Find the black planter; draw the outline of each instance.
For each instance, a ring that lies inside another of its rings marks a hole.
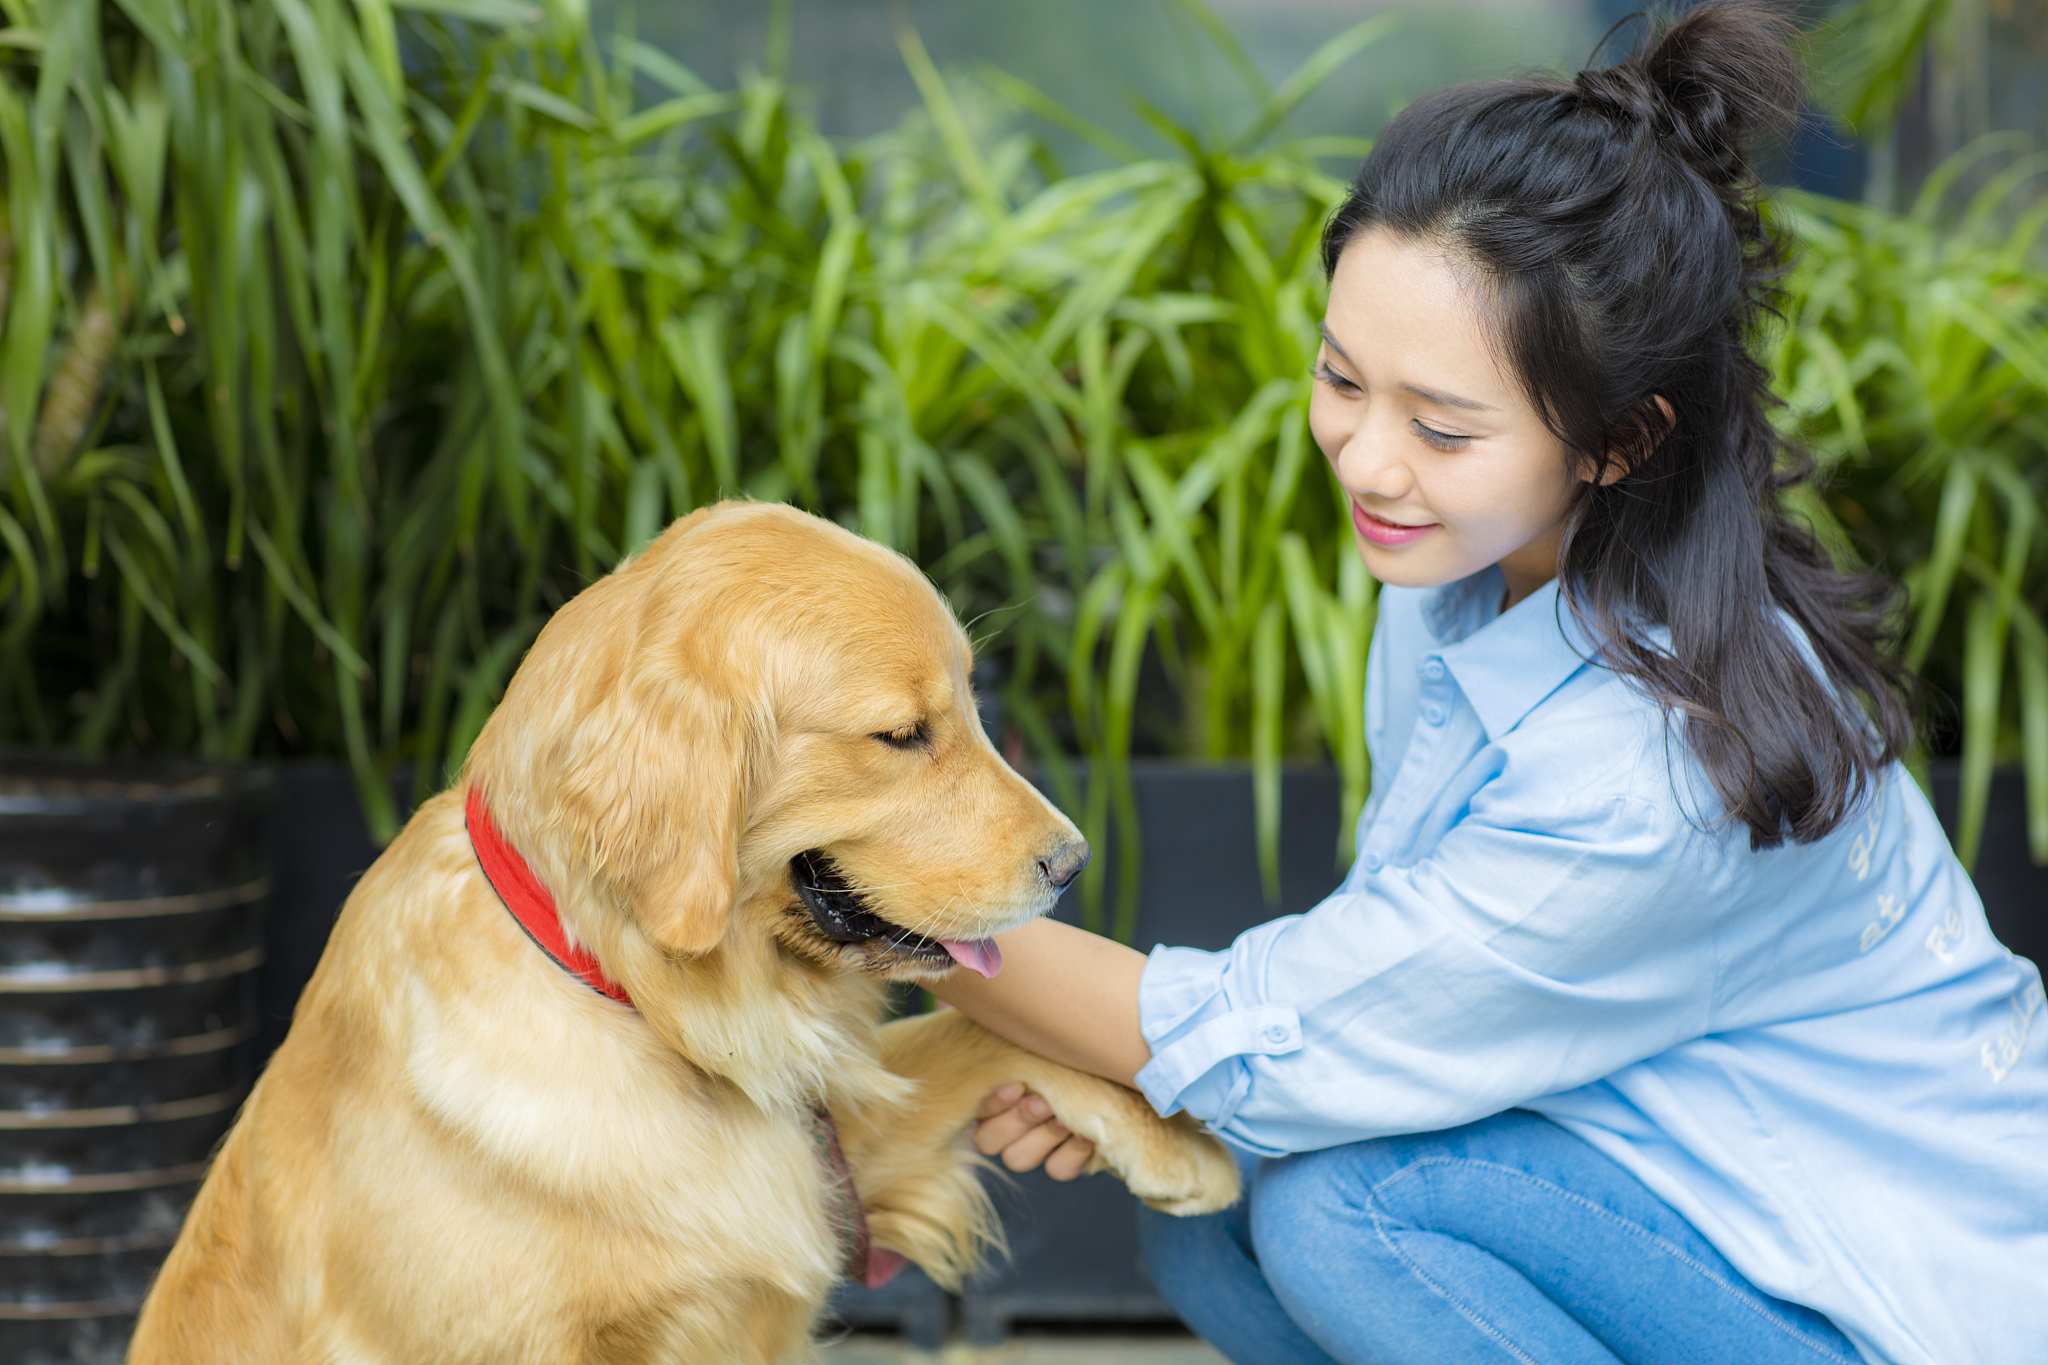
[[[827,1308],[827,1320],[843,1328],[889,1329],[897,1332],[906,1344],[916,1350],[937,1352],[945,1343],[952,1319],[952,1301],[948,1295],[913,1265],[880,1289],[869,1289],[842,1281]]]
[[[350,891],[382,851],[370,837],[350,771],[344,763],[325,761],[296,761],[277,765],[278,800],[273,826],[272,853],[275,888],[265,933],[266,959],[257,977],[258,1025],[256,1052],[259,1070],[286,1036],[296,1004],[318,963],[335,921]],[[409,777],[394,782],[394,795],[403,803],[410,793]]]
[[[262,959],[260,923],[270,891],[266,831],[274,785],[266,768],[167,762],[96,764],[12,757],[0,759],[0,1359],[21,1365],[121,1361],[136,1310],[249,1083],[255,1026],[254,973]]]

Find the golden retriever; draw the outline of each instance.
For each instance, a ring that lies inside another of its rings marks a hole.
[[[1238,1176],[1220,1145],[1184,1120],[1160,1121],[1134,1093],[1019,1050],[949,1010],[882,1026],[887,983],[991,964],[993,935],[1047,911],[1088,853],[1075,828],[1001,760],[980,728],[969,687],[970,648],[946,604],[907,560],[821,520],[775,505],[725,504],[690,515],[553,616],[474,745],[458,785],[425,804],[351,894],[285,1040],[224,1143],[138,1322],[133,1365],[245,1363],[776,1362],[809,1359],[813,1324],[848,1259],[850,1219],[951,1287],[977,1263],[993,1225],[965,1138],[976,1103],[998,1083],[1024,1081],[1144,1199],[1173,1213],[1209,1212],[1235,1200]],[[464,819],[470,793],[558,906],[561,927],[632,1004],[606,998],[531,940],[484,875]],[[827,1112],[843,1140],[843,1165],[833,1161]]]

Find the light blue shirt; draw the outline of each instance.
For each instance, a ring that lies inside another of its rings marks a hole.
[[[2048,1360],[2048,1032],[2040,973],[1994,941],[1973,888],[1917,785],[1897,766],[1843,827],[1816,843],[1751,851],[1746,826],[1726,823],[1679,733],[1638,689],[1587,660],[1593,651],[1550,585],[1502,615],[1497,570],[1437,590],[1382,589],[1365,705],[1376,787],[1358,828],[1358,859],[1341,888],[1312,911],[1251,928],[1224,952],[1157,947],[1142,976],[1141,1028],[1155,1055],[1137,1082],[1160,1113],[1184,1108],[1236,1144],[1271,1155],[1463,1124],[1514,1106],[1545,1114],[1620,1163],[1681,1212],[1760,1289],[1826,1313],[1871,1360],[1906,1365],[2017,1365]]]

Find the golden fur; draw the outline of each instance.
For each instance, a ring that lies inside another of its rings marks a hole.
[[[993,752],[972,708],[968,645],[943,601],[905,560],[826,523],[773,505],[729,504],[697,513],[565,606],[542,633],[471,752],[461,785],[424,805],[350,896],[291,1028],[223,1146],[139,1320],[133,1365],[788,1361],[809,1359],[811,1328],[841,1268],[826,1175],[809,1139],[816,1105],[834,1114],[875,1237],[952,1286],[977,1263],[993,1227],[964,1139],[976,1102],[1000,1082],[1026,1081],[1146,1200],[1175,1212],[1207,1212],[1236,1198],[1236,1171],[1219,1146],[1184,1121],[1162,1122],[1131,1092],[1023,1052],[950,1011],[881,1026],[885,983],[952,967],[884,937],[850,944],[826,936],[792,887],[792,858],[818,849],[890,923],[928,938],[983,939],[1047,910],[1058,892],[1044,863],[1070,868],[1083,849],[1072,826]],[[554,894],[565,926],[633,996],[637,1011],[600,997],[533,946],[482,877],[463,826],[462,789],[479,783],[500,829]]]

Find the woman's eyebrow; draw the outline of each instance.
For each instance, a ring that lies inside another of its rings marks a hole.
[[[1411,384],[1404,384],[1399,387],[1437,405],[1476,411],[1495,411],[1493,406],[1479,401]],[[1325,323],[1320,321],[1317,325],[1319,333],[1325,343],[1348,364],[1357,365],[1345,350],[1330,334]]]
[[[1401,388],[1437,405],[1479,411],[1494,411],[1493,407],[1485,403],[1451,394],[1429,389],[1413,384],[1402,384]]]

